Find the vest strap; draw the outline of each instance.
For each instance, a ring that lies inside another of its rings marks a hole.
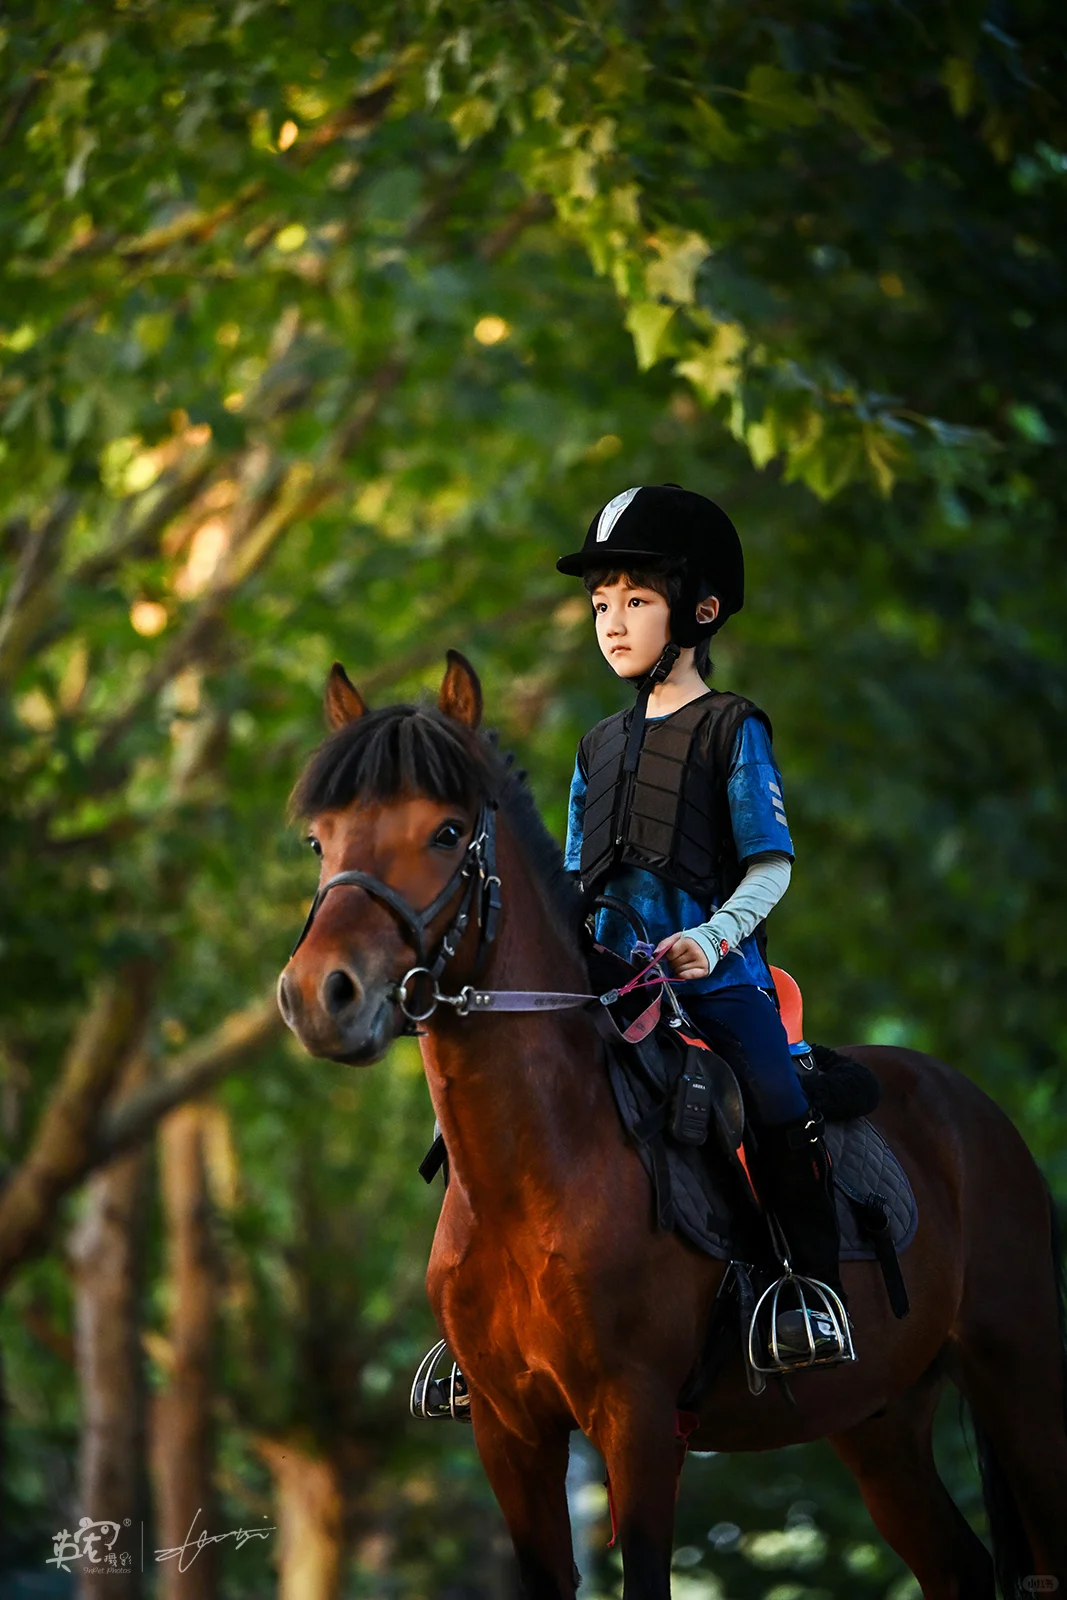
[[[637,769],[646,719],[648,702],[652,688],[667,679],[681,651],[672,642],[668,642],[656,663],[646,677],[638,693],[628,737],[623,766],[624,772],[633,772]]]

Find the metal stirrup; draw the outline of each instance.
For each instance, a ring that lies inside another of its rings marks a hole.
[[[767,1221],[772,1240],[784,1271],[759,1297],[749,1323],[747,1350],[749,1364],[753,1372],[777,1374],[819,1366],[829,1366],[857,1359],[852,1337],[850,1321],[841,1298],[833,1288],[821,1280],[793,1271],[784,1231],[773,1212],[768,1212]],[[777,1321],[780,1309],[799,1311],[809,1343],[807,1356],[783,1355],[778,1344]],[[821,1355],[817,1354],[811,1324],[812,1316],[829,1318],[836,1348]],[[765,1344],[759,1343],[759,1321],[761,1313],[769,1301],[769,1327]],[[780,1296],[786,1285],[790,1286],[796,1303],[792,1306],[780,1306]],[[772,1365],[761,1365],[757,1358],[765,1348]],[[810,1305],[804,1290],[811,1292],[815,1303]]]
[[[766,1374],[780,1373],[856,1360],[849,1319],[841,1299],[831,1287],[820,1280],[789,1271],[768,1287],[760,1297],[753,1312],[748,1333],[748,1360],[753,1371]],[[808,1339],[809,1354],[805,1357],[782,1353],[778,1344],[777,1320],[780,1309],[800,1312]],[[836,1348],[817,1355],[811,1324],[812,1316],[829,1319]],[[758,1358],[765,1348],[759,1341],[759,1321],[761,1313],[769,1301],[769,1326],[765,1345],[771,1364],[764,1366]],[[786,1285],[791,1285],[797,1305],[780,1307],[780,1295]],[[805,1290],[819,1303],[809,1305]]]
[[[434,1376],[437,1363],[447,1350],[447,1342],[442,1338],[431,1348],[421,1361],[412,1384],[409,1405],[411,1415],[418,1420],[449,1420],[470,1423],[469,1394],[460,1395],[457,1391],[461,1375],[457,1363],[453,1361],[447,1389],[448,1397],[447,1406],[442,1402],[432,1410],[428,1400],[431,1384],[441,1385],[441,1380]]]

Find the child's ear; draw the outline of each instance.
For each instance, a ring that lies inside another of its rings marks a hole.
[[[697,622],[710,622],[715,620],[720,610],[720,601],[718,596],[710,595],[698,603],[696,612]]]
[[[438,704],[443,713],[473,729],[479,725],[483,708],[482,690],[477,674],[469,662],[460,652],[451,649],[447,651],[448,666],[441,687]]]
[[[367,714],[368,708],[358,691],[349,679],[343,667],[339,662],[334,662],[327,681],[324,698],[324,709],[327,725],[333,732]]]

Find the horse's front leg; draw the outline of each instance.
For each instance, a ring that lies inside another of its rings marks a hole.
[[[593,1438],[606,1463],[617,1538],[622,1557],[624,1579],[623,1600],[669,1600],[677,1488],[683,1450],[676,1435],[676,1406],[669,1395],[637,1383],[634,1388],[612,1390],[601,1398]]]
[[[503,1513],[516,1552],[522,1600],[574,1600],[580,1576],[574,1565],[570,1523],[565,1488],[569,1449],[569,1432],[556,1425],[533,1445],[506,1429],[490,1406],[475,1393],[472,1398],[472,1418],[478,1451],[493,1491]]]

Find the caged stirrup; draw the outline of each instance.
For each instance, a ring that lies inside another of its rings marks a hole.
[[[774,1374],[856,1361],[850,1321],[841,1297],[831,1286],[818,1278],[792,1270],[785,1238],[776,1218],[768,1218],[785,1271],[759,1296],[749,1326],[747,1355],[750,1366],[754,1372]],[[760,1358],[765,1354],[769,1364],[763,1364]]]
[[[848,1316],[837,1294],[828,1286],[817,1280],[788,1272],[768,1287],[758,1301],[750,1324],[748,1340],[748,1361],[754,1371],[766,1374],[786,1372],[821,1366],[831,1366],[856,1359]],[[765,1350],[769,1364],[763,1364],[760,1358]]]
[[[441,1339],[431,1348],[419,1364],[411,1389],[409,1407],[412,1417],[421,1420],[451,1420],[470,1423],[470,1391],[457,1363],[453,1361],[449,1377],[437,1376],[435,1370],[447,1348],[446,1340]]]

